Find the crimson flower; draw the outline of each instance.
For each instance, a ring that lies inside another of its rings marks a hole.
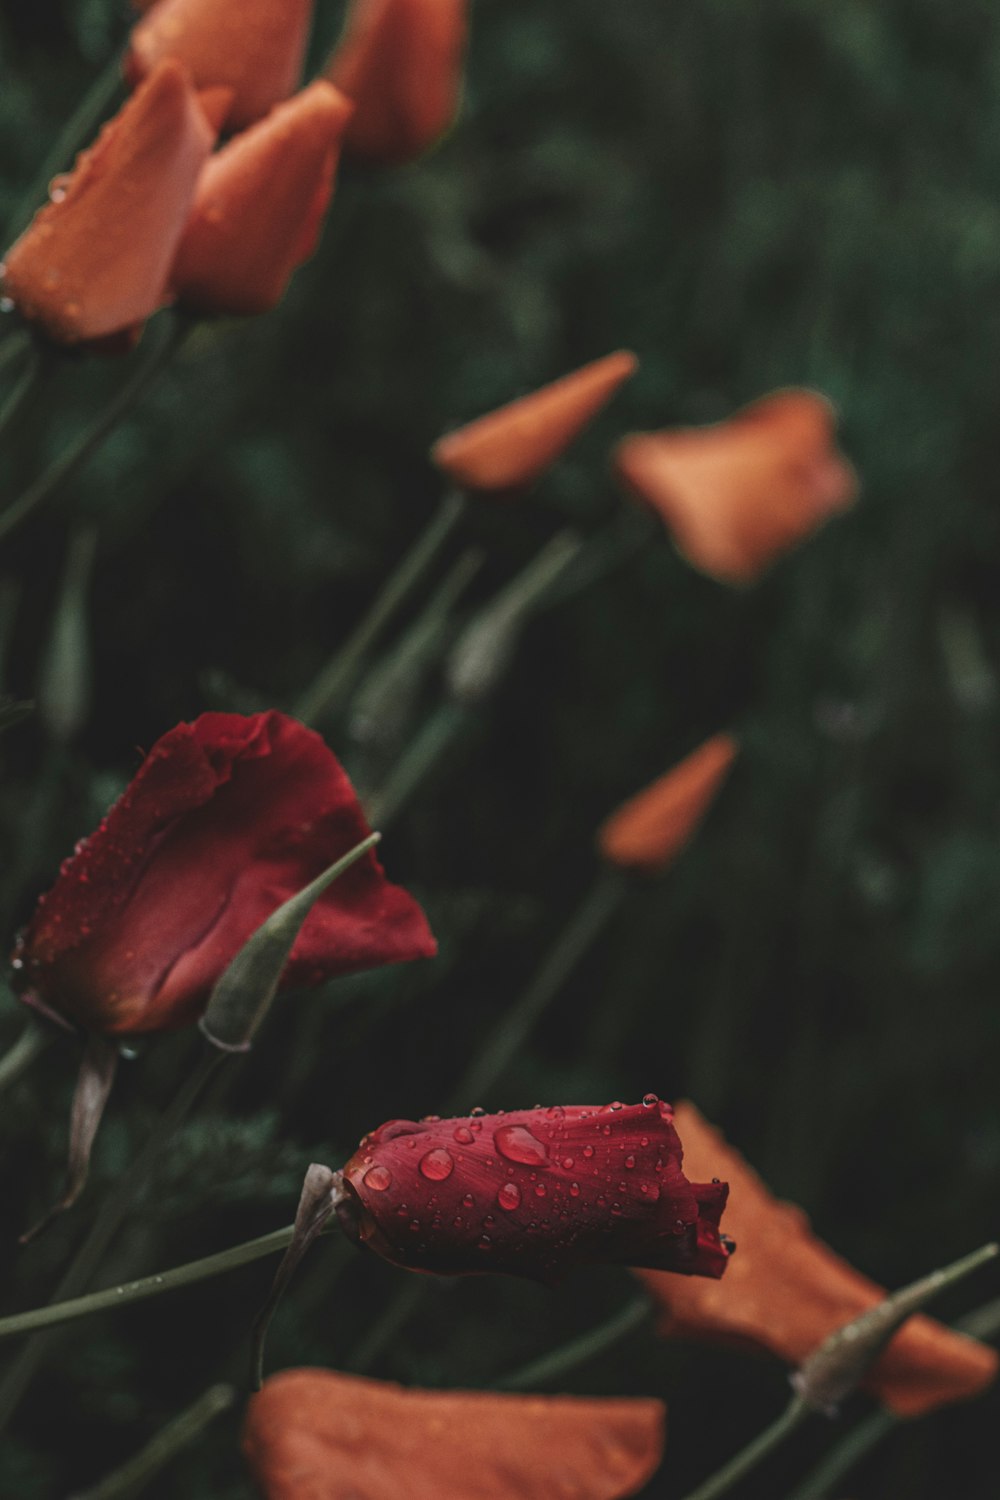
[[[70,173],[53,183],[52,198],[5,256],[2,290],[24,316],[56,343],[71,344],[107,339],[141,324],[167,300],[166,283],[173,256],[189,214],[198,175],[211,150],[214,135],[184,68],[169,62],[159,67],[102,131],[94,145],[79,155]]]
[[[461,1118],[387,1122],[365,1138],[342,1172],[347,1197],[337,1208],[347,1232],[395,1264],[417,1270],[445,1274],[501,1272],[552,1282],[579,1265],[620,1264],[719,1278],[732,1247],[718,1229],[728,1190],[723,1183],[691,1184],[682,1171],[682,1151],[670,1106],[649,1094],[636,1106],[554,1107]]]
[[[272,1376],[249,1403],[242,1444],[255,1481],[266,1500],[361,1500],[448,1500],[460,1493],[481,1500],[522,1500],[619,1500],[638,1493],[659,1466],[664,1444],[665,1409],[661,1401],[647,1398],[601,1398],[408,1389],[393,1384],[319,1369],[294,1369]],[[470,1486],[457,1480],[461,1475],[474,1476]]]
[[[174,728],[155,744],[129,786],[95,831],[63,865],[55,887],[41,898],[14,956],[25,999],[93,1032],[118,1035],[175,1029],[198,1019],[215,983],[240,948],[270,913],[368,835],[369,829],[345,771],[317,733],[276,711],[251,715],[209,713]],[[281,985],[311,985],[369,967],[434,955],[435,942],[420,908],[403,888],[388,883],[374,853],[368,852],[321,896],[300,931]]]
[[[353,106],[330,84],[317,81],[230,142],[207,162],[198,183],[191,216],[185,229],[171,274],[171,286],[180,304],[204,315],[248,315],[268,311],[279,302],[295,269],[313,254],[332,192],[342,136]]]

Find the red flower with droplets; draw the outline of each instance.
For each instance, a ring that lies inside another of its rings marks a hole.
[[[95,832],[63,866],[54,888],[42,897],[15,955],[25,999],[93,1032],[116,1036],[173,1029],[198,1019],[218,978],[251,934],[274,910],[370,833],[347,775],[319,735],[276,711],[247,716],[211,712],[171,730],[150,751],[134,779]],[[370,967],[434,955],[435,942],[420,908],[404,889],[389,883],[371,851],[331,885],[315,904],[295,944],[281,984],[307,986]]]
[[[367,1137],[342,1171],[347,1197],[337,1210],[348,1232],[390,1261],[412,1269],[444,1274],[502,1272],[552,1282],[579,1265],[618,1264],[721,1277],[731,1248],[718,1229],[728,1190],[724,1184],[690,1184],[682,1170],[682,1150],[668,1105],[649,1094],[639,1106],[555,1107],[461,1118],[387,1122]]]

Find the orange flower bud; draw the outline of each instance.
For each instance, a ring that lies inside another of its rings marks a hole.
[[[312,15],[312,0],[158,0],[134,26],[125,65],[126,80],[133,86],[165,58],[176,58],[188,68],[197,87],[230,86],[235,92],[226,120],[232,128],[243,128],[266,114],[274,105],[290,96],[300,82]]]
[[[883,1300],[886,1292],[851,1267],[813,1234],[802,1210],[776,1200],[753,1170],[689,1102],[678,1104],[674,1117],[685,1148],[685,1171],[695,1177],[705,1171],[722,1173],[731,1185],[726,1227],[738,1238],[739,1248],[721,1282],[709,1282],[646,1271],[637,1272],[662,1310],[661,1331],[673,1336],[721,1341],[766,1350],[799,1367],[832,1332]],[[974,1397],[997,1376],[997,1352],[919,1313],[908,1320],[896,1333],[863,1382],[862,1386],[900,1417],[916,1417],[943,1404]]]
[[[729,734],[719,734],[706,741],[671,770],[620,807],[603,825],[598,836],[599,852],[609,863],[650,874],[660,873],[671,864],[694,835],[729,773],[738,750],[738,743]]]
[[[219,315],[246,315],[267,311],[279,302],[295,269],[313,254],[332,193],[341,140],[352,104],[326,82],[317,82],[271,112],[265,119],[231,141],[207,163],[198,184],[193,209],[171,273],[171,285],[180,303],[196,312]]]
[[[449,127],[457,111],[467,27],[467,0],[353,0],[343,38],[324,69],[324,75],[358,105],[347,134],[344,148],[353,158],[376,165],[394,165],[412,161],[430,148]]]
[[[857,493],[856,473],[834,446],[835,410],[825,397],[807,389],[787,389],[758,399],[725,421],[710,426],[629,435],[617,446],[615,464],[619,478],[629,490],[659,513],[683,556],[696,568],[723,583],[742,584],[754,581],[773,560],[806,538],[834,513],[850,507]]]
[[[104,128],[93,146],[79,155],[71,172],[54,186],[51,200],[6,255],[2,290],[23,315],[57,343],[71,344],[113,336],[143,321],[167,300],[165,289],[171,262],[189,213],[195,183],[212,147],[213,135],[183,67],[164,62]]]
[[[319,1369],[295,1369],[273,1376],[249,1402],[243,1444],[254,1478],[266,1500],[329,1500],[363,1493],[367,1500],[439,1500],[465,1491],[455,1477],[473,1474],[476,1500],[552,1500],[558,1493],[579,1500],[622,1500],[642,1488],[659,1466],[663,1452],[665,1409],[660,1401],[647,1398],[598,1398],[420,1390]]]
[[[432,461],[456,484],[464,489],[498,493],[517,491],[531,485],[562,454],[637,368],[637,359],[630,351],[619,351],[595,361],[444,436],[431,449]]]

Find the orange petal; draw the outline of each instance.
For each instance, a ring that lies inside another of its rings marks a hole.
[[[637,358],[629,351],[619,351],[591,363],[446,435],[435,443],[430,453],[434,463],[462,488],[490,492],[511,492],[530,485],[562,454],[637,368]]]
[[[313,253],[332,192],[341,139],[352,104],[326,82],[316,82],[229,143],[207,163],[199,181],[193,209],[170,278],[179,302],[198,313],[244,315],[267,311],[280,300],[295,269]]]
[[[658,1272],[636,1271],[662,1310],[661,1331],[672,1335],[735,1343],[766,1350],[797,1367],[829,1334],[884,1298],[884,1291],[850,1266],[812,1233],[807,1217],[797,1207],[777,1201],[757,1175],[688,1101],[676,1106],[675,1125],[684,1144],[684,1172],[696,1178],[702,1171],[720,1174],[731,1183],[726,1226],[739,1245],[721,1282],[699,1282]],[[970,1398],[988,1386],[997,1375],[997,1352],[921,1314],[904,1323],[870,1372],[863,1386],[899,1417],[916,1417],[944,1404]]]
[[[311,22],[313,0],[158,0],[134,27],[124,69],[130,85],[136,83],[164,58],[174,58],[186,65],[197,87],[230,86],[235,93],[226,121],[232,128],[242,128],[265,115],[275,104],[289,97],[299,84]]]
[[[265,1500],[344,1500],[353,1495],[383,1500],[551,1500],[557,1495],[572,1495],[575,1500],[614,1500],[635,1494],[654,1473],[662,1457],[665,1408],[657,1399],[607,1399],[418,1390],[316,1369],[298,1369],[273,1376],[249,1403],[243,1446]]]
[[[653,874],[666,869],[692,838],[729,773],[738,750],[737,742],[728,734],[719,734],[705,742],[671,770],[620,807],[603,825],[597,838],[601,855],[612,864]]]
[[[164,289],[173,256],[189,212],[197,178],[214,140],[185,71],[177,63],[164,63],[103,129],[94,146],[79,156],[70,174],[55,188],[53,201],[41,209],[6,257],[3,290],[27,319],[37,322],[48,336],[63,344],[112,336],[149,317],[164,301]]]
[[[693,566],[721,582],[740,584],[755,580],[773,560],[809,536],[834,513],[850,506],[858,490],[855,472],[834,446],[835,413],[827,398],[807,389],[788,389],[759,399],[723,422],[706,427],[633,434],[619,444],[614,457],[618,476],[629,490],[659,513],[680,551]]]
[[[231,87],[219,85],[198,90],[198,99],[214,136],[218,136],[221,131],[230,112],[235,93]]]
[[[412,161],[430,148],[449,127],[458,109],[467,27],[468,0],[354,0],[342,39],[323,72],[325,77],[355,101],[357,108],[346,137],[345,150],[355,158],[372,164],[389,165]]]

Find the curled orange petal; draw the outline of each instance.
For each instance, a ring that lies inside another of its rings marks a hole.
[[[659,1400],[632,1398],[607,1399],[420,1390],[316,1369],[298,1369],[274,1375],[249,1402],[243,1448],[265,1500],[342,1500],[355,1493],[371,1500],[443,1500],[475,1495],[476,1500],[552,1500],[555,1495],[572,1495],[575,1500],[621,1500],[636,1493],[658,1468],[663,1451],[665,1408]]]
[[[598,845],[603,858],[620,867],[652,874],[661,872],[671,864],[695,833],[729,773],[738,750],[738,744],[732,736],[724,733],[710,738],[663,776],[625,803],[603,825],[598,834]]]
[[[276,104],[290,96],[300,82],[312,15],[313,0],[157,0],[134,26],[125,65],[126,79],[133,85],[165,58],[177,59],[187,67],[198,88],[231,87],[234,93],[225,123],[234,128],[243,128],[263,116]]]
[[[468,0],[353,0],[344,34],[323,73],[358,106],[346,136],[345,151],[362,162],[393,166],[416,159],[434,144],[451,124],[458,108],[466,37]]]
[[[661,1331],[672,1336],[714,1340],[765,1350],[798,1367],[828,1335],[883,1299],[885,1291],[855,1270],[814,1235],[802,1210],[776,1200],[753,1170],[689,1102],[677,1105],[674,1119],[685,1148],[684,1171],[695,1176],[704,1169],[724,1175],[731,1187],[726,1225],[739,1243],[722,1282],[697,1282],[657,1272],[637,1271],[662,1311]],[[994,1380],[998,1365],[997,1352],[919,1313],[908,1320],[892,1339],[863,1382],[864,1387],[899,1417],[916,1417],[942,1405],[976,1396]]]
[[[432,461],[457,485],[468,490],[498,493],[513,492],[527,487],[555,462],[637,368],[637,357],[629,351],[618,351],[593,362],[440,438],[431,449]]]
[[[213,136],[184,68],[169,61],[158,68],[101,132],[94,146],[80,154],[71,172],[55,184],[51,199],[5,257],[3,290],[25,318],[36,323],[52,339],[64,345],[105,338],[142,323],[166,300],[164,291],[172,258],[188,216],[196,181],[212,147]]]
[[[171,284],[181,305],[207,315],[247,315],[267,311],[280,300],[295,269],[313,254],[332,191],[342,135],[352,104],[328,83],[316,82],[235,139],[209,160],[199,180],[193,208],[171,274]]]
[[[758,399],[725,421],[706,427],[631,434],[617,446],[614,467],[626,488],[660,514],[681,553],[697,569],[722,582],[741,585],[755,580],[776,558],[806,538],[835,513],[851,506],[857,491],[856,473],[835,447],[835,410],[819,392],[790,388]]]

